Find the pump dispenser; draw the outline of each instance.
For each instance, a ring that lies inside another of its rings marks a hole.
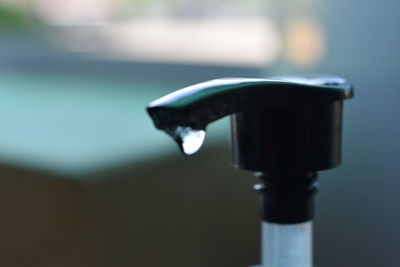
[[[261,182],[253,187],[261,193],[262,231],[262,267],[312,267],[312,223],[314,204],[314,196],[318,188],[317,171],[333,168],[340,164],[342,113],[343,100],[353,97],[352,86],[340,77],[321,75],[311,76],[285,76],[266,79],[232,78],[214,80],[190,86],[172,93],[150,103],[147,110],[157,128],[163,130],[173,138],[185,154],[193,154],[200,148],[205,137],[205,131],[208,124],[225,116],[231,115],[232,146],[232,163],[233,167],[253,171]]]

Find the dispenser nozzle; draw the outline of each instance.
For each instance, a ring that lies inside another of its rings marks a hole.
[[[287,76],[265,79],[234,78],[213,80],[184,88],[161,98],[149,104],[147,110],[157,128],[165,131],[176,141],[185,154],[193,154],[199,149],[204,139],[206,126],[210,123],[227,115],[231,115],[232,146],[232,162],[235,167],[255,172],[261,183],[255,187],[261,194],[261,206],[263,222],[263,249],[264,266],[286,266],[284,261],[277,265],[269,265],[271,257],[280,258],[288,256],[292,262],[296,262],[296,266],[311,266],[311,221],[313,217],[314,203],[313,199],[318,187],[316,171],[332,168],[340,164],[342,113],[343,100],[353,97],[353,87],[343,79],[335,76],[314,75],[310,76]],[[275,246],[283,242],[291,242],[290,246]],[[299,252],[298,247],[307,248]]]
[[[218,79],[190,86],[167,95],[150,103],[147,110],[157,128],[165,131],[178,143],[182,151],[188,154],[193,154],[201,146],[205,129],[208,124],[225,116],[232,115],[233,158],[234,166],[255,171],[278,170],[288,166],[299,168],[291,164],[301,165],[308,170],[316,170],[330,168],[336,166],[339,162],[341,114],[341,104],[343,100],[352,97],[353,93],[352,86],[343,79],[335,76],[319,75],[307,76],[284,76],[267,79],[234,78]],[[296,163],[289,156],[281,158],[289,143],[293,150],[290,154],[301,160]],[[185,145],[190,148],[185,150]]]

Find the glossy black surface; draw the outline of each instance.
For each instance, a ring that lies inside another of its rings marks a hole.
[[[257,173],[256,176],[260,179],[260,183],[255,185],[255,189],[260,192],[260,206],[262,219],[269,222],[284,224],[297,223],[308,221],[314,217],[314,196],[318,190],[318,180],[316,172],[309,172],[301,175],[292,175],[278,174],[272,175],[264,173]]]
[[[330,76],[322,76],[322,80],[317,76],[303,77],[280,77],[288,80],[278,80],[281,78],[267,79],[254,79],[240,78],[218,79],[190,86],[167,95],[150,103],[147,110],[157,128],[164,130],[174,128],[177,126],[188,126],[194,129],[205,129],[209,123],[228,115],[240,112],[264,109],[266,108],[290,106],[295,104],[311,102],[328,101],[338,101],[352,97],[353,92],[351,86],[342,79]]]
[[[340,164],[341,156],[342,101],[329,101],[325,102],[318,102],[295,104],[291,106],[236,113],[231,117],[232,145],[232,162],[235,167],[249,170],[266,172],[274,174],[300,174],[308,172],[332,168]]]
[[[261,206],[264,220],[277,223],[298,223],[312,219],[314,206],[313,197],[317,189],[316,176],[315,171],[332,168],[340,164],[341,148],[342,113],[343,100],[353,97],[352,87],[342,78],[330,76],[288,76],[269,79],[219,79],[191,86],[175,92],[152,102],[147,109],[157,128],[163,130],[174,138],[181,147],[184,138],[194,131],[204,130],[209,123],[227,115],[231,115],[232,143],[232,162],[235,167],[256,172],[261,181],[257,188],[261,193]],[[202,144],[196,139],[195,149],[190,152],[195,152]]]

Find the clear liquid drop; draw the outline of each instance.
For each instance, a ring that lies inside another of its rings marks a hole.
[[[205,130],[193,129],[190,127],[182,127],[180,126],[175,129],[176,139],[177,142],[179,146],[183,153],[187,155],[191,155],[195,153],[199,150],[203,143],[205,136]]]

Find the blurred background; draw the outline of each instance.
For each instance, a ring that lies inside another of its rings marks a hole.
[[[250,173],[234,170],[229,165],[229,120],[223,119],[210,126],[204,147],[194,156],[184,157],[167,135],[155,130],[145,111],[145,106],[151,101],[167,93],[194,83],[220,77],[263,77],[288,74],[324,73],[342,76],[356,86],[355,98],[344,103],[343,162],[339,168],[321,173],[314,232],[316,266],[398,266],[400,262],[398,254],[400,233],[398,159],[400,128],[398,72],[400,68],[400,37],[398,33],[400,5],[399,1],[289,0],[84,0],[0,0],[0,200],[0,266],[215,266],[244,267],[259,263],[259,229],[258,196],[251,189],[255,181]]]

